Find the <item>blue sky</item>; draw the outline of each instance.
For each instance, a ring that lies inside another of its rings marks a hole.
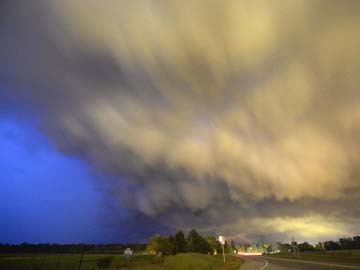
[[[45,136],[37,131],[32,123],[17,119],[3,118],[0,122],[0,167],[1,171],[0,208],[1,217],[0,222],[0,242],[18,243],[23,242],[88,242],[117,241],[121,239],[111,239],[112,231],[101,222],[101,214],[103,210],[103,201],[102,194],[95,189],[96,182],[100,176],[93,171],[88,164],[75,158],[65,156],[57,151]]]

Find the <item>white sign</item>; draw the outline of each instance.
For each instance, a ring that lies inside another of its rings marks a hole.
[[[219,241],[221,245],[225,245],[225,237],[223,236],[219,236]]]

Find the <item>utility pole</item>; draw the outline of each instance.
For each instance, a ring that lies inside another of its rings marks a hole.
[[[225,240],[224,236],[219,236],[219,241],[222,247],[223,257],[224,265],[226,261],[225,260],[225,251],[224,250]]]
[[[298,248],[297,243],[292,236],[291,241],[291,245],[293,246],[294,252],[297,256],[298,257],[300,258],[300,253]]]
[[[78,269],[81,270],[83,259],[83,254],[84,254],[82,251],[79,264]]]

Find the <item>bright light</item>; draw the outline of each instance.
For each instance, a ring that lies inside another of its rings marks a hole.
[[[263,254],[260,252],[253,252],[247,253],[249,252],[240,252],[240,251],[236,254],[244,256],[260,256]]]
[[[224,236],[219,236],[219,241],[221,245],[225,245],[225,240]]]

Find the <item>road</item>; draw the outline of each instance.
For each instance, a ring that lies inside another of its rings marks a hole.
[[[245,262],[242,266],[240,270],[347,270],[356,269],[360,270],[360,266],[340,265],[341,264],[326,263],[314,262],[297,260],[293,260],[276,258],[263,257],[261,256],[253,257],[239,256],[245,260]]]

